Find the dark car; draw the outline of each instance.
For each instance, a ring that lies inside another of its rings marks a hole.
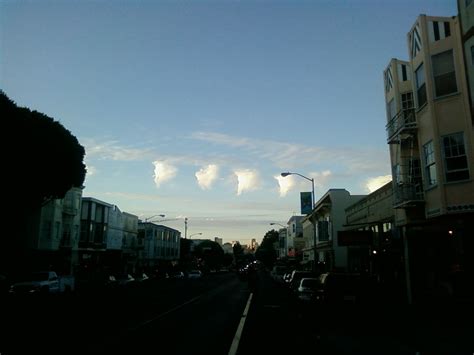
[[[317,296],[317,301],[327,303],[350,304],[363,302],[368,294],[370,293],[370,280],[366,277],[357,273],[336,273],[330,272],[319,275],[319,279],[320,285]]]

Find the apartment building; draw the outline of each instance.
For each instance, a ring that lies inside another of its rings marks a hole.
[[[463,37],[458,17],[435,17],[420,15],[407,35],[409,61],[392,59],[384,72],[385,96],[387,115],[387,141],[389,145],[393,180],[393,196],[395,212],[395,225],[400,231],[406,245],[405,257],[409,265],[407,277],[411,294],[415,299],[423,299],[444,292],[450,294],[456,292],[452,277],[454,269],[472,273],[473,227],[468,221],[474,217],[474,148],[473,125],[463,47]]]
[[[82,197],[81,221],[80,236],[78,248],[79,256],[78,264],[78,269],[82,271],[94,272],[108,270],[113,273],[122,273],[130,261],[130,257],[123,258],[124,246],[124,239],[127,243],[126,250],[129,245],[137,245],[132,239],[138,234],[137,226],[138,222],[138,216],[123,212],[117,206],[97,199],[92,197]]]
[[[288,252],[287,251],[287,256],[291,258],[302,258],[303,250],[305,246],[305,242],[303,236],[303,231],[301,222],[304,216],[296,215],[290,218],[287,223],[288,227],[286,236]]]
[[[152,269],[166,263],[175,262],[180,258],[180,243],[181,233],[177,230],[162,225],[158,225],[151,222],[138,222],[138,239],[137,243],[141,248],[138,254],[138,266],[145,269]]]
[[[36,269],[52,268],[59,273],[69,274],[72,270],[72,265],[77,262],[80,224],[80,217],[82,188],[71,188],[65,195],[63,199],[53,199],[43,206],[39,212],[29,224],[29,230],[26,247],[30,250],[30,256],[31,268]]]
[[[339,246],[337,242],[337,233],[344,229],[345,219],[345,209],[350,205],[362,199],[366,195],[351,195],[346,189],[329,189],[316,203],[314,208],[309,218],[315,226],[316,230],[316,243],[317,263],[325,265],[325,269],[330,270],[339,270],[346,271],[348,267],[348,250],[347,246]]]

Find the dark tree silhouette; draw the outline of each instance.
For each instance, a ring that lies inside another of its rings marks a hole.
[[[204,268],[208,270],[211,269],[219,269],[222,267],[224,252],[221,246],[216,242],[208,240],[202,242],[195,247],[194,254],[196,257],[202,261],[205,267]]]
[[[63,198],[68,190],[73,187],[81,187],[85,179],[86,169],[83,161],[85,150],[79,143],[75,136],[58,122],[42,113],[19,107],[0,89],[0,116],[3,120],[4,126],[1,138],[1,148],[3,155],[3,188],[8,206],[4,211],[6,227],[0,239],[0,268],[12,268],[14,264],[24,264],[28,261],[27,246],[27,235],[39,221],[39,212],[42,205],[54,198]]]
[[[15,197],[21,208],[37,209],[43,204],[53,198],[62,198],[71,187],[81,187],[84,181],[86,170],[83,162],[85,151],[74,135],[57,121],[42,113],[25,108],[18,107],[4,92],[0,90],[0,114],[4,121],[8,123],[8,127],[3,138],[4,147],[3,151],[8,163],[7,172],[4,176],[4,184]]]
[[[256,252],[256,259],[261,261],[268,267],[272,267],[277,257],[276,251],[274,247],[274,243],[278,241],[279,235],[276,230],[269,230],[265,235],[260,246],[258,248]]]

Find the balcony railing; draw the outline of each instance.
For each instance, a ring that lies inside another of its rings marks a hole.
[[[413,207],[418,205],[424,202],[423,189],[421,181],[422,180],[411,183],[399,183],[395,184],[394,189],[394,208],[404,208]]]
[[[387,143],[389,144],[398,143],[398,135],[403,134],[411,134],[415,131],[417,127],[416,118],[415,114],[414,109],[403,109],[394,117],[388,122],[386,126],[387,136]]]

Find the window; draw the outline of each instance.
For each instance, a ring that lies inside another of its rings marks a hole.
[[[403,110],[410,109],[414,107],[413,97],[413,93],[412,92],[408,92],[406,93],[402,93],[401,96],[402,104],[402,108]]]
[[[395,101],[393,98],[387,105],[387,112],[389,117],[388,118],[389,121],[395,117],[396,115],[396,106]]]
[[[445,165],[446,173],[445,171],[446,180],[447,182],[464,180],[469,179],[469,171],[467,161],[467,157],[465,151],[464,141],[462,132],[442,137],[443,142],[443,146]]]
[[[422,107],[426,102],[427,100],[426,92],[425,77],[424,70],[424,66],[422,63],[415,72],[416,84],[417,92],[418,108]]]
[[[437,97],[443,96],[449,94],[457,92],[457,88],[455,72],[454,67],[453,54],[451,50],[432,56],[433,73],[435,88],[435,93]]]
[[[328,221],[318,221],[317,224],[318,240],[321,241],[328,241],[329,239],[329,225]]]
[[[423,149],[425,164],[426,181],[428,188],[437,184],[436,173],[436,164],[435,160],[433,143],[434,142],[430,141],[423,146]]]

